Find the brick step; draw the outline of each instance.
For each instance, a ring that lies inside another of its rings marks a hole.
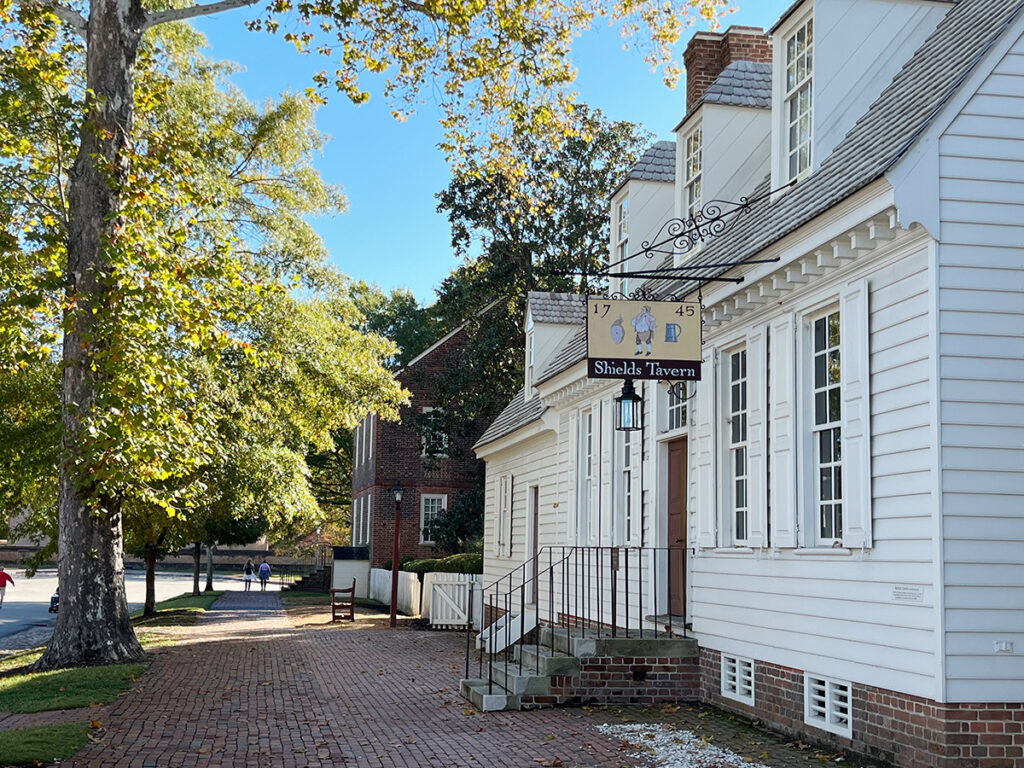
[[[460,693],[462,697],[471,703],[479,710],[484,712],[497,711],[516,711],[520,709],[519,697],[510,693],[496,683],[489,686],[487,679],[474,679],[462,679],[460,683]]]

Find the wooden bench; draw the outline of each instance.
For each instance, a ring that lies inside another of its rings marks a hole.
[[[355,597],[356,579],[353,578],[351,587],[342,589],[330,589],[332,613],[332,623],[338,620],[340,613],[342,618],[346,618],[346,612],[348,620],[354,621],[354,605]]]

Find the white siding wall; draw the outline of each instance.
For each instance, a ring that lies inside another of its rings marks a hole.
[[[944,538],[947,699],[951,701],[1021,701],[1024,688],[1024,42],[1018,41],[940,138],[941,243],[939,249],[939,304]],[[996,652],[999,642],[1013,643],[1013,652]]]
[[[484,553],[484,585],[490,584],[522,564],[526,558],[527,517],[530,508],[529,489],[533,486],[539,486],[541,530],[540,546],[549,544],[545,531],[553,524],[553,519],[563,507],[558,494],[557,467],[550,459],[556,448],[555,435],[548,433],[529,440],[511,449],[500,452],[486,458]],[[512,475],[511,534],[512,538],[511,557],[505,552],[497,552],[495,547],[498,512],[499,478],[506,474]]]
[[[692,564],[693,628],[703,646],[836,677],[935,698],[936,636],[933,537],[937,529],[930,471],[932,464],[929,291],[927,245],[918,237],[907,255],[869,273],[873,540],[872,548],[839,553],[789,549],[743,551],[699,550]],[[826,301],[840,289],[835,284],[792,299],[792,310]],[[692,516],[703,502],[691,476]],[[920,596],[920,602],[904,602],[906,595]],[[691,434],[691,444],[696,444],[702,436]],[[879,254],[872,257],[877,264],[886,257]],[[751,322],[770,322],[772,315]],[[759,372],[748,371],[754,382]]]

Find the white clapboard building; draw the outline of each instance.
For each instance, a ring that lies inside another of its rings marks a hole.
[[[868,753],[900,766],[1024,766],[1024,13],[1020,0],[801,0],[765,35],[748,27],[695,35],[688,50],[688,105],[673,142],[652,146],[612,198],[611,252],[614,272],[683,268],[670,279],[613,277],[610,290],[703,301],[703,377],[669,393],[665,382],[635,382],[643,403],[643,430],[627,433],[612,428],[621,381],[588,379],[583,297],[563,294],[529,295],[525,387],[475,445],[487,465],[485,581],[538,578],[517,601],[530,604],[539,623],[570,623],[582,614],[605,627],[639,622],[691,635],[700,646],[700,697],[805,737]],[[648,260],[640,249],[672,216],[710,227],[714,201],[755,200],[706,241]],[[612,572],[621,594],[611,600]]]

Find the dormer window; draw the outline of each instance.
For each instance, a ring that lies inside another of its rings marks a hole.
[[[699,127],[687,136],[685,143],[684,181],[685,187],[684,196],[686,211],[685,219],[696,219],[700,213],[701,207],[702,149],[702,129]]]
[[[529,314],[527,319],[526,336],[526,396],[528,400],[531,393],[530,391],[533,385],[536,341],[534,322],[532,314]]]
[[[617,265],[616,271],[621,272],[628,271],[629,267],[626,261],[629,252],[628,245],[629,215],[629,198],[627,194],[615,205],[614,238],[615,243],[614,260]],[[620,290],[624,293],[629,293],[628,278],[622,278]]]
[[[812,156],[813,28],[813,19],[809,19],[784,40],[785,66],[784,97],[785,136],[787,180],[799,179],[811,170]]]

